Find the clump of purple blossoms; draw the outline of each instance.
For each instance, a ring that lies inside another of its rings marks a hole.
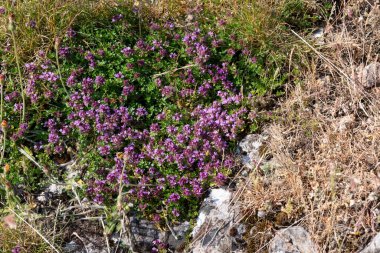
[[[11,252],[12,253],[21,253],[21,247],[18,245],[12,249]]]
[[[219,37],[217,31],[205,31],[196,24],[190,29],[177,28],[171,23],[151,25],[152,32],[145,37],[124,38],[120,32],[120,41],[109,46],[102,45],[86,47],[86,43],[78,44],[83,33],[68,29],[66,41],[58,51],[62,64],[62,83],[56,67],[45,53],[39,56],[43,64],[25,63],[25,71],[28,75],[25,92],[31,104],[46,103],[38,109],[48,110],[59,104],[61,108],[44,118],[45,124],[39,123],[47,133],[43,142],[37,142],[35,150],[53,155],[64,155],[69,148],[77,153],[88,153],[94,158],[86,176],[87,192],[94,202],[107,205],[114,204],[122,182],[123,203],[130,203],[133,208],[158,222],[166,215],[176,220],[187,214],[181,206],[199,201],[210,185],[223,185],[228,181],[227,176],[236,165],[232,150],[233,144],[247,124],[247,119],[251,112],[246,107],[248,98],[242,93],[241,80],[229,60],[241,47],[235,43],[231,45],[228,37]],[[6,92],[5,100],[13,105],[13,114],[20,113],[22,105],[18,91]],[[28,129],[28,125],[22,125],[14,135],[14,139],[21,139]],[[252,57],[249,50],[245,50],[242,57],[244,61],[241,65],[249,65]],[[111,19],[113,23],[120,21],[124,16],[118,14]],[[63,82],[69,94],[61,91]]]
[[[0,15],[4,15],[6,11],[5,7],[1,6],[0,7]]]
[[[66,35],[68,38],[72,38],[76,36],[77,34],[77,32],[70,27],[71,28],[68,28],[67,32],[66,30]]]

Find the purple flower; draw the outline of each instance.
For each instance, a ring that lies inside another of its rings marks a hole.
[[[217,173],[217,177],[216,175],[215,180],[216,181],[218,185],[223,185],[227,178],[226,178],[224,174],[220,173]]]
[[[124,78],[124,75],[120,72],[119,72],[115,74],[114,77],[119,79]]]
[[[175,34],[174,36],[174,40],[176,40],[177,41],[181,39],[181,35],[179,34]]]
[[[59,139],[59,137],[57,133],[53,132],[51,132],[50,134],[49,132],[48,141],[48,142],[54,144],[58,143]]]
[[[26,26],[31,28],[35,28],[37,23],[35,22],[37,21],[31,20],[30,21],[26,23]]]
[[[43,50],[39,50],[38,52],[38,56],[42,58],[44,58],[46,55],[44,51]]]
[[[11,251],[11,253],[21,253],[21,247],[18,245],[14,247]]]
[[[90,52],[87,52],[84,58],[88,61],[89,61],[89,64],[90,68],[95,68],[96,66],[96,62],[94,54]]]
[[[70,52],[70,48],[68,47],[61,47],[59,50],[58,54],[60,54],[58,55],[64,58],[67,58],[69,56]]]
[[[66,35],[68,38],[72,38],[75,37],[77,33],[76,34],[76,30],[75,32],[71,27],[66,31]]]
[[[177,127],[171,125],[167,127],[167,132],[170,134],[176,134],[178,129]]]
[[[169,86],[164,86],[161,90],[162,95],[168,97],[169,97],[173,94],[175,89],[173,88],[175,87]]]
[[[98,147],[99,154],[103,156],[109,155],[110,153],[110,147],[109,145],[105,145],[105,146]]]
[[[5,95],[4,99],[6,100],[4,101],[11,102],[13,101],[20,96],[20,93],[18,91],[14,91],[10,93]]]
[[[169,57],[172,59],[176,58],[177,56],[177,54],[175,53],[170,53]]]
[[[125,84],[123,87],[122,94],[125,96],[127,96],[133,92],[135,88],[134,86],[129,84]]]
[[[153,216],[153,220],[154,222],[158,222],[162,219],[161,218],[159,214],[154,214]]]
[[[169,197],[167,201],[169,203],[178,202],[180,198],[180,195],[176,193],[172,193]]]
[[[155,81],[156,84],[159,88],[162,84],[162,79],[160,78],[156,78]]]
[[[100,194],[96,194],[95,199],[94,197],[93,201],[98,204],[102,204],[104,201],[104,197]]]
[[[138,107],[136,110],[136,114],[137,116],[142,117],[148,114],[147,113],[147,112],[145,108],[143,107]]]
[[[129,47],[126,47],[121,50],[121,51],[124,55],[128,57],[129,56],[131,56],[134,52],[134,50],[133,49]]]
[[[164,26],[166,28],[170,30],[173,30],[175,27],[174,23],[173,23],[169,21],[167,21]]]
[[[59,76],[52,72],[43,72],[39,77],[39,79],[51,82],[52,83],[56,82],[58,80]]]
[[[33,63],[27,63],[24,65],[26,70],[29,72],[34,72],[37,68],[37,66]]]
[[[221,26],[225,26],[227,24],[226,20],[222,19],[218,21],[218,25]]]
[[[172,210],[172,214],[176,217],[179,217],[180,215],[179,211],[175,208]]]
[[[249,49],[245,48],[242,50],[242,54],[246,56],[247,56],[251,55],[251,51]]]
[[[152,132],[156,132],[160,131],[160,128],[158,123],[153,123],[150,127],[150,131]]]
[[[160,29],[160,26],[159,25],[155,23],[151,23],[150,28],[151,29],[155,31]]]
[[[99,49],[97,52],[98,55],[102,57],[106,56],[105,55],[105,51],[103,49]]]
[[[141,67],[145,65],[145,61],[143,60],[138,60],[137,63],[138,66]]]
[[[137,41],[136,45],[139,49],[144,50],[146,49],[146,43],[141,39]]]
[[[96,76],[95,79],[95,84],[99,85],[100,86],[104,84],[105,82],[105,78],[102,76]]]
[[[23,104],[21,103],[15,103],[14,106],[14,110],[15,112],[19,112],[22,111],[23,107]]]
[[[182,117],[183,116],[179,113],[175,113],[172,118],[174,121],[180,121]]]
[[[62,135],[66,135],[69,134],[70,130],[69,126],[66,125],[62,127],[59,131]]]
[[[230,48],[227,50],[227,54],[231,56],[235,55],[235,53],[236,53],[234,49]]]
[[[111,21],[113,22],[111,23],[115,23],[119,21],[123,18],[123,15],[122,14],[118,14],[118,15],[113,16]]]
[[[64,147],[62,145],[58,145],[54,147],[54,152],[57,154],[59,154],[63,152],[64,151]]]
[[[54,129],[55,129],[55,128],[57,124],[53,119],[47,119],[49,120],[45,123],[45,127],[48,127],[49,130]]]

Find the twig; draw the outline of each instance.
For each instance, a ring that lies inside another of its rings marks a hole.
[[[169,74],[175,72],[179,70],[191,68],[199,65],[195,64],[190,64],[179,68],[178,68],[164,72],[153,75],[153,78],[156,78],[163,75]]]
[[[4,158],[6,143],[6,127],[2,127],[3,135],[3,145],[1,153],[0,162],[0,166],[2,163]]]
[[[76,208],[82,208],[83,210],[83,206],[79,205],[74,205],[76,206],[71,206],[62,210],[62,212],[69,211]],[[105,209],[105,207],[104,206],[96,205],[92,205],[85,208],[94,209]]]
[[[82,243],[87,253],[89,253],[89,251],[88,251],[85,243],[83,239],[75,232],[71,233],[76,236]]]
[[[43,166],[42,166],[29,154],[22,148],[20,147],[18,147],[18,150],[31,161],[38,167],[41,169],[44,169]]]
[[[354,81],[342,70],[320,52],[311,45],[306,40],[293,30],[290,31],[303,42],[309,47],[322,59],[328,63],[340,73],[352,83],[354,84]]]
[[[169,224],[168,219],[165,217],[166,224],[172,234],[175,239],[175,240],[179,240],[175,233],[175,232],[171,227]]]
[[[15,58],[18,72],[20,84],[22,101],[23,105],[22,115],[21,119],[21,123],[23,123],[25,119],[26,102],[24,89],[23,84],[23,80],[21,71],[20,62],[18,54],[17,46],[16,41],[14,30],[14,28],[12,29],[10,29],[12,39]],[[14,21],[9,21],[12,22]]]
[[[217,235],[222,229],[226,227],[226,225],[230,222],[224,222],[222,226],[215,232],[212,238],[208,244],[207,243],[206,249],[207,251],[207,249],[212,243],[215,239]]]
[[[53,234],[53,242],[55,242],[56,228],[58,217],[58,215],[60,211],[61,205],[61,201],[60,201],[57,209],[54,221]]]
[[[106,241],[107,249],[108,253],[111,253],[109,242],[108,237],[106,233],[104,233],[104,236]],[[101,218],[100,219],[100,220],[102,224],[103,230],[105,230],[105,226],[103,221],[103,217]]]
[[[60,81],[62,86],[64,90],[67,95],[68,97],[69,95],[69,94],[67,90],[63,81],[60,67],[59,60],[59,42],[60,42],[58,37],[56,38],[55,39],[55,55],[57,67],[58,72]]]

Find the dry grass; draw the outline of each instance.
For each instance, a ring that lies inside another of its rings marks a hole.
[[[37,0],[15,1],[0,0],[0,6],[4,6],[6,10],[5,14],[0,16],[0,41],[6,44],[8,43],[12,44],[10,33],[8,27],[9,21],[9,17],[13,16],[15,23],[15,27],[14,31],[17,41],[17,46],[19,57],[26,61],[33,57],[37,50],[51,48],[54,44],[55,38],[60,38],[64,36],[68,28],[79,23],[84,24],[89,21],[94,22],[100,21],[105,17],[111,15],[115,7],[131,6],[133,1],[103,0],[70,0],[66,1],[60,0]],[[35,28],[32,28],[28,25],[30,21],[35,21]]]
[[[18,223],[15,228],[10,228],[1,218],[0,227],[0,252],[11,252],[11,250],[17,246],[19,246],[22,253],[31,253],[29,252],[38,253],[45,253],[56,252],[32,229],[28,225],[24,223]]]
[[[379,201],[380,193],[380,163],[378,154],[380,153],[380,86],[368,90],[362,86],[359,79],[361,67],[371,62],[378,61],[380,34],[379,30],[380,6],[373,1],[364,1],[356,0],[347,5],[342,9],[338,19],[327,25],[324,44],[319,48],[313,48],[327,57],[316,56],[305,72],[303,85],[294,87],[293,91],[280,105],[278,120],[269,126],[270,141],[269,145],[276,164],[270,173],[263,175],[261,170],[251,174],[251,185],[242,200],[244,206],[249,206],[248,212],[263,210],[268,214],[264,220],[251,216],[249,221],[253,227],[250,236],[250,252],[256,252],[266,244],[273,236],[275,230],[292,224],[300,224],[308,230],[319,247],[318,252],[354,252],[363,247],[380,229],[379,223],[380,213]]]

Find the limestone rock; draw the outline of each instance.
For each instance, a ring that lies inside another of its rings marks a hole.
[[[196,225],[193,230],[193,240],[191,250],[194,253],[202,253],[209,252],[207,253],[234,252],[243,252],[243,248],[245,243],[242,238],[245,231],[244,225],[240,224],[236,224],[239,214],[238,208],[231,205],[232,193],[227,190],[219,188],[221,189],[212,189],[210,194],[204,201],[200,210]]]
[[[376,253],[380,252],[380,233],[378,233],[367,246],[367,247],[360,252],[361,253]]]
[[[380,63],[376,62],[375,62],[368,65],[363,69],[361,77],[361,81],[362,85],[366,88],[370,88],[380,85]]]
[[[245,137],[239,144],[240,149],[241,149],[240,153],[242,153],[242,164],[251,169],[257,166],[257,163],[261,160],[266,160],[262,156],[261,152],[263,145],[268,138],[268,136],[261,134],[250,134]]]
[[[316,246],[312,241],[308,232],[303,228],[299,226],[295,226],[297,227],[292,227],[284,229],[278,231],[276,235],[270,244],[269,249],[269,253],[317,253]]]

